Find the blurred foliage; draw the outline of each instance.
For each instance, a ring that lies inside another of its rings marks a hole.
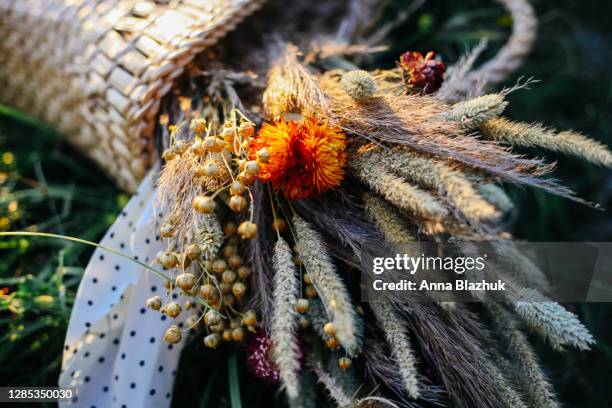
[[[0,230],[26,230],[52,232],[98,241],[128,199],[90,162],[60,140],[51,129],[4,107],[0,107]],[[609,73],[612,62],[612,26],[608,23],[612,5],[602,1],[534,0],[540,20],[539,36],[536,48],[525,65],[507,84],[511,84],[521,76],[533,76],[541,81],[530,91],[519,91],[510,95],[511,105],[507,115],[517,120],[542,122],[555,127],[580,130],[612,146],[612,77]],[[73,243],[47,240],[1,239],[0,244],[0,385],[55,385],[58,377],[64,334],[78,283],[92,249]],[[409,49],[423,51],[434,50],[450,64],[485,37],[489,40],[489,50],[482,56],[483,61],[492,56],[511,31],[511,18],[494,2],[487,0],[430,0],[389,33],[390,50],[378,56],[370,64],[391,66],[401,52]],[[606,304],[580,304],[573,307],[597,338],[597,344],[592,352],[554,353],[535,338],[543,364],[566,406],[612,406],[612,396],[608,390],[612,368],[612,332],[609,328],[612,309]],[[232,360],[207,351],[194,342],[183,356],[177,376],[174,406],[228,407],[240,397],[243,406],[280,406],[279,399],[273,404],[268,401],[273,390],[244,374],[242,365],[232,365]],[[513,229],[517,237],[537,241],[611,241],[612,221],[608,214],[530,189],[511,188],[510,192],[520,208]],[[546,155],[560,163],[555,176],[563,180],[581,196],[608,209],[612,201],[612,178],[609,172],[575,159]],[[383,19],[391,24],[414,0],[392,0]],[[545,153],[535,150],[526,153],[541,155]]]

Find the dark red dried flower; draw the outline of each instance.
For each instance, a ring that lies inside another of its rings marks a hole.
[[[255,377],[260,378],[272,384],[277,384],[280,380],[280,374],[277,368],[273,362],[271,357],[273,343],[270,337],[263,331],[258,331],[255,335],[251,336],[250,340],[247,345],[247,365],[249,369],[254,375]]]
[[[439,89],[444,79],[445,66],[444,62],[435,59],[435,52],[431,51],[424,56],[419,52],[413,51],[408,51],[401,55],[399,63],[404,73],[404,80],[410,89],[419,93],[426,94],[431,94]]]

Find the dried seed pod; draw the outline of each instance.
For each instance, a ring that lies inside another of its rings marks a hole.
[[[324,325],[323,330],[325,333],[326,334],[330,336],[335,336],[336,332],[336,329],[333,323],[329,322]]]
[[[215,333],[222,333],[225,329],[226,331],[226,326],[224,322],[222,321],[221,321],[215,325],[211,325],[210,328],[211,331]]]
[[[334,337],[329,337],[326,341],[326,345],[330,350],[334,350],[338,348],[339,347],[339,343],[337,339]]]
[[[173,151],[171,149],[167,149],[163,152],[162,156],[163,160],[167,162],[174,160],[177,156],[177,154]]]
[[[232,293],[228,293],[223,296],[223,304],[229,306],[229,307],[233,307],[234,306],[236,302],[236,298]]]
[[[241,282],[237,282],[233,284],[232,288],[232,292],[237,299],[240,299],[246,294],[247,288],[245,284]]]
[[[368,72],[361,70],[352,70],[343,75],[340,84],[344,91],[353,99],[358,102],[366,102],[372,98],[376,91],[376,85],[374,80]]]
[[[223,255],[227,258],[229,258],[234,255],[237,254],[238,250],[236,246],[234,245],[226,245],[223,250]]]
[[[239,342],[243,341],[245,336],[245,332],[243,328],[241,327],[239,327],[232,330],[232,339],[235,341]]]
[[[311,324],[310,320],[303,316],[300,316],[298,323],[302,329],[307,329],[310,325]]]
[[[235,272],[231,270],[227,270],[222,273],[222,282],[225,283],[231,284],[235,282],[237,278],[237,276]]]
[[[230,256],[227,261],[228,265],[233,269],[238,269],[242,264],[242,260],[240,256],[236,254]]]
[[[196,285],[197,279],[193,274],[189,273],[180,273],[176,278],[176,283],[179,288],[186,292],[190,292],[194,287]],[[185,258],[188,259],[190,258]]]
[[[252,136],[253,136],[255,127],[253,123],[245,121],[242,121],[239,126],[238,129],[238,133],[244,138],[248,138]]]
[[[164,335],[164,340],[169,343],[173,344],[177,343],[181,340],[182,336],[181,332],[178,326],[174,325],[171,325],[166,331]]]
[[[232,292],[232,285],[231,283],[227,283],[223,282],[219,284],[220,289],[222,294],[228,294]]]
[[[216,137],[212,136],[208,136],[203,139],[202,143],[205,149],[209,152],[220,152],[224,149],[224,144],[221,140]]]
[[[162,266],[168,269],[170,269],[174,267],[178,264],[178,260],[177,256],[173,252],[167,251],[161,257],[161,262]]]
[[[241,327],[241,320],[237,318],[234,318],[230,320],[230,329],[234,329],[238,327]]]
[[[193,306],[193,302],[192,302],[188,300],[186,302],[185,300],[184,307],[183,305],[185,311],[186,310],[190,310]]]
[[[218,258],[212,262],[212,271],[215,273],[223,273],[227,268],[227,264],[225,260]]]
[[[191,147],[191,151],[197,156],[203,157],[206,153],[206,149],[204,145],[201,141],[195,141]]]
[[[177,303],[175,302],[171,302],[165,306],[165,310],[167,315],[173,318],[175,318],[180,314],[182,310],[181,306]]]
[[[146,304],[147,308],[154,310],[160,310],[163,304],[163,299],[159,296],[155,296],[150,298],[146,301]]]
[[[199,293],[201,297],[207,300],[213,298],[218,295],[217,294],[217,289],[211,284],[205,284],[200,287]]]
[[[312,285],[312,281],[310,277],[307,273],[304,273],[303,276],[303,281],[308,285]]]
[[[270,159],[270,155],[268,150],[265,148],[259,149],[256,153],[257,160],[262,163],[266,164],[268,163]]]
[[[185,254],[189,259],[194,260],[198,259],[200,257],[201,253],[201,248],[196,244],[191,244],[187,246],[185,250]]]
[[[190,315],[185,321],[185,325],[189,328],[198,329],[199,327],[199,317],[196,315]]]
[[[191,120],[190,125],[190,129],[194,132],[199,135],[202,135],[205,131],[206,133],[206,123],[205,119],[200,118],[196,118]]]
[[[223,340],[228,342],[232,340],[232,331],[228,329],[225,329],[222,334],[222,338]]]
[[[165,238],[169,238],[174,236],[176,232],[174,227],[170,224],[168,223],[164,223],[160,228],[160,235]]]
[[[237,228],[236,224],[232,222],[229,222],[225,224],[223,228],[223,232],[228,236],[231,236],[235,234],[237,230]]]
[[[204,214],[208,214],[212,213],[215,209],[216,205],[214,201],[211,197],[199,195],[193,199],[192,207],[198,212]]]
[[[242,266],[238,268],[237,273],[238,273],[238,277],[243,280],[248,278],[250,276],[251,272],[250,268],[246,266]]]
[[[297,300],[296,307],[297,312],[302,314],[308,312],[309,308],[309,301],[306,299],[305,299],[302,298]]]
[[[220,341],[220,336],[216,333],[214,333],[209,335],[204,338],[204,342],[205,346],[214,349],[218,346]]]
[[[256,176],[259,174],[260,170],[260,166],[258,162],[254,160],[250,161],[249,161],[245,164],[245,168],[244,170],[246,174],[252,176]]]
[[[257,226],[255,223],[248,221],[243,221],[238,228],[238,233],[241,237],[243,239],[251,239],[255,237],[257,230]]]
[[[230,186],[229,191],[231,195],[240,195],[244,194],[245,190],[245,188],[243,184],[239,181],[233,181]]]
[[[257,317],[256,312],[252,310],[248,310],[243,316],[242,321],[245,325],[250,326],[255,326],[257,323]]]
[[[182,140],[177,140],[171,148],[177,155],[181,155],[185,153],[188,148],[188,144],[186,141]]]
[[[235,195],[230,198],[229,203],[229,208],[233,211],[237,213],[241,212],[242,211],[247,208],[247,203],[246,199],[242,196],[238,195]]]
[[[210,310],[205,314],[204,318],[205,324],[209,326],[213,326],[218,324],[221,322],[221,318],[218,314],[211,310]]]
[[[317,296],[317,292],[316,288],[312,285],[307,285],[304,290],[305,294],[308,298],[313,298]]]
[[[341,357],[338,361],[338,365],[341,369],[345,370],[349,368],[351,365],[351,359],[347,357]]]
[[[204,175],[207,177],[215,178],[219,176],[220,174],[220,169],[218,164],[214,162],[209,162],[204,165]]]

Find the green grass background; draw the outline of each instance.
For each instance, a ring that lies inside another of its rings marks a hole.
[[[5,107],[0,107],[0,230],[28,229],[76,236],[93,241],[99,240],[128,199],[110,180],[49,128]],[[535,49],[524,66],[508,84],[524,74],[541,80],[531,91],[513,92],[508,116],[518,120],[537,121],[560,128],[580,130],[612,146],[612,47],[611,4],[604,1],[540,0],[534,2],[540,19],[539,38]],[[58,376],[63,338],[75,292],[91,250],[78,244],[36,239],[1,239],[0,244],[0,290],[5,289],[0,300],[0,385],[54,385]],[[485,36],[490,40],[489,58],[509,33],[511,19],[494,2],[482,0],[430,0],[403,24],[392,31],[389,38],[390,50],[376,57],[370,64],[391,66],[399,54],[408,49],[424,51],[435,50],[447,61],[453,61]],[[609,389],[612,378],[612,308],[606,304],[569,304],[596,336],[597,344],[591,352],[555,353],[533,337],[544,366],[563,402],[569,407],[599,407],[612,405],[612,394]],[[241,394],[243,406],[268,406],[272,390],[246,375],[241,364],[193,345],[189,347],[190,361],[182,361],[177,380],[175,406],[229,406]],[[510,192],[519,205],[520,214],[513,228],[516,237],[537,241],[612,241],[612,219],[608,212],[598,211],[530,189],[511,188]],[[582,197],[609,209],[612,202],[612,178],[610,173],[579,160],[547,155],[560,163],[555,176],[563,180]],[[393,1],[384,18],[389,21],[412,1]],[[540,155],[544,153],[532,150],[525,153]]]

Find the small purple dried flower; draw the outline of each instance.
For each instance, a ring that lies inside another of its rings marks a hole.
[[[404,80],[410,89],[423,94],[431,94],[439,89],[444,79],[445,66],[444,62],[435,59],[435,52],[431,51],[424,56],[420,52],[412,51],[408,51],[401,55],[399,64],[403,70],[404,76]]]

